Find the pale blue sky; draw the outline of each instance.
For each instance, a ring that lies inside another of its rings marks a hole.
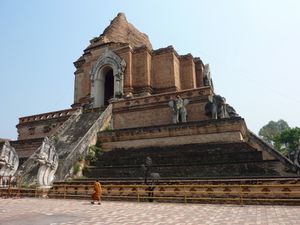
[[[17,135],[15,126],[18,122],[18,117],[69,108],[73,101],[74,63],[92,38],[101,34],[118,12],[125,12],[128,21],[136,26],[141,31],[148,34],[154,49],[173,45],[179,54],[191,53],[210,65],[216,92],[225,97],[245,120],[250,129],[256,132],[270,120],[284,119],[292,126],[300,126],[300,56],[300,0],[253,0],[249,1],[237,0],[202,1],[198,0],[153,0],[149,1],[125,0],[93,0],[53,0],[49,1],[31,0],[0,0],[0,7],[0,68],[1,83],[0,94],[0,137],[16,139]]]

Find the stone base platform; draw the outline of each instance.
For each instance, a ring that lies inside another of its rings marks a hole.
[[[272,149],[271,150],[258,141],[258,138],[249,132],[243,119],[239,117],[227,119],[211,120],[159,126],[135,128],[98,132],[98,141],[101,142],[104,153],[97,162],[91,165],[84,175],[88,177],[111,178],[139,178],[144,176],[141,167],[147,157],[151,158],[153,163],[151,172],[155,173],[159,173],[161,177],[194,178],[192,177],[222,177],[243,176],[247,177],[266,176],[286,176],[293,175],[293,167],[292,163],[279,153]]]

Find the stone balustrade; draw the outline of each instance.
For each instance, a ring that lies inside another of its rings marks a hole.
[[[67,109],[63,110],[51,112],[40,114],[30,116],[22,117],[19,118],[19,124],[25,123],[28,122],[37,121],[46,120],[54,118],[58,118],[63,117],[70,116],[77,110],[75,109]]]

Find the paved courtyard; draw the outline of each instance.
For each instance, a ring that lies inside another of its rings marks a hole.
[[[154,203],[113,202],[105,201],[100,205],[91,205],[88,201],[80,200],[66,200],[44,199],[25,198],[23,199],[0,199],[0,225],[59,225],[76,224],[80,225],[91,224],[107,224],[111,225],[116,224],[129,225],[152,224],[207,224],[211,225],[228,224],[232,225],[255,224],[268,224],[285,225],[300,224],[300,206],[250,206],[222,205],[192,204]]]

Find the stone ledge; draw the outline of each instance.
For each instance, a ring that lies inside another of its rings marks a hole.
[[[243,119],[239,117],[240,118],[236,118],[217,120],[211,120],[195,122],[191,122],[182,124],[174,124],[168,125],[147,127],[133,128],[110,131],[98,132],[98,140],[102,143],[102,147],[106,150],[116,148],[135,148],[151,146],[163,146],[189,144],[202,143],[227,142],[239,142],[243,141],[247,131],[246,125]]]
[[[139,148],[151,146],[153,147],[157,146],[158,147],[164,146],[175,145],[190,144],[201,143],[230,142],[243,142],[243,135],[239,132],[227,132],[225,133],[217,133],[207,134],[178,136],[147,139],[131,140],[125,141],[107,142],[102,144],[103,150],[108,150],[118,148],[122,148],[126,149],[131,148]]]
[[[194,89],[189,89],[178,92],[171,91],[166,93],[157,94],[149,96],[136,97],[131,99],[119,99],[115,101],[113,101],[114,107],[114,109],[118,108],[131,106],[142,105],[151,103],[155,103],[156,104],[160,102],[164,102],[169,101],[177,95],[179,94],[182,98],[200,97],[202,99],[207,99],[207,96],[211,95],[212,91],[210,87],[204,86],[206,87],[202,87]]]

